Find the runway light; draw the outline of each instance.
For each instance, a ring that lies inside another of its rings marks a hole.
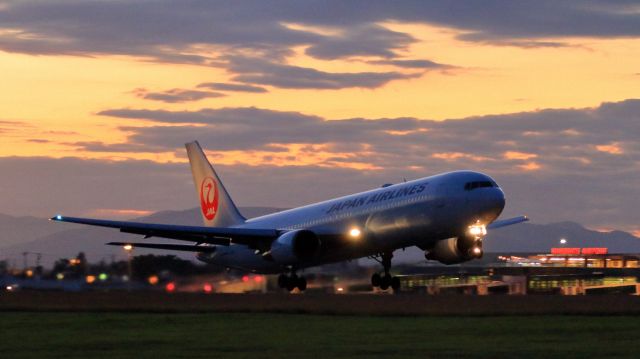
[[[129,251],[133,250],[133,245],[129,244],[127,244],[123,246],[123,248],[125,251]]]
[[[361,233],[361,230],[357,228],[353,228],[349,231],[349,235],[354,238],[356,238],[360,237]]]
[[[176,288],[175,283],[171,282],[169,283],[165,286],[166,291],[169,292],[174,292]]]
[[[203,291],[206,293],[211,293],[213,290],[213,288],[211,284],[207,283],[205,283],[203,287]]]

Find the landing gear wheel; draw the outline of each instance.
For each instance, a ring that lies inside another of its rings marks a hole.
[[[386,274],[381,278],[380,289],[385,290],[387,290],[391,284],[391,276],[388,274]]]
[[[397,277],[393,277],[391,278],[391,282],[390,284],[392,288],[394,291],[398,291],[400,288],[400,279]]]
[[[300,277],[297,281],[297,287],[301,292],[306,290],[307,286],[307,282],[305,278],[304,277]]]
[[[292,275],[292,276],[287,278],[286,289],[291,292],[292,291],[296,288],[298,280],[298,278],[296,275]]]
[[[288,277],[284,274],[280,274],[278,277],[278,286],[283,289],[287,287]]]
[[[375,289],[375,287],[379,287],[381,284],[381,277],[379,273],[374,273],[371,278],[371,284]]]

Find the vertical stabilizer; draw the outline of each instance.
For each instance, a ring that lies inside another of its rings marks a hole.
[[[206,157],[198,142],[196,141],[185,144],[190,163],[197,194],[199,199],[201,212],[205,226],[210,227],[224,227],[236,225],[244,223],[245,219],[239,212],[218,176]]]

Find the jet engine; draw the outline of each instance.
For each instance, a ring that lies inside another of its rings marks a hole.
[[[319,239],[312,231],[306,230],[293,230],[285,233],[278,237],[272,244],[268,256],[278,263],[283,264],[291,264],[312,259],[319,251],[321,244]]]
[[[482,246],[482,237],[486,232],[485,226],[470,226],[468,232],[460,236],[437,241],[434,246],[425,252],[425,258],[429,260],[436,260],[444,264],[455,264],[465,262],[474,259],[481,258],[483,253]]]

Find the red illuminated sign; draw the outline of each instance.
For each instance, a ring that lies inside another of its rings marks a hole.
[[[603,255],[608,253],[608,248],[600,248],[596,247],[584,248],[567,248],[560,247],[556,248],[551,248],[551,254],[556,255],[581,255],[579,254],[586,255]]]
[[[608,253],[608,248],[601,248],[594,247],[590,248],[582,248],[582,254],[585,255],[604,255]]]
[[[559,247],[561,248],[551,248],[551,254],[556,255],[580,255],[581,253],[581,248],[565,248]]]

